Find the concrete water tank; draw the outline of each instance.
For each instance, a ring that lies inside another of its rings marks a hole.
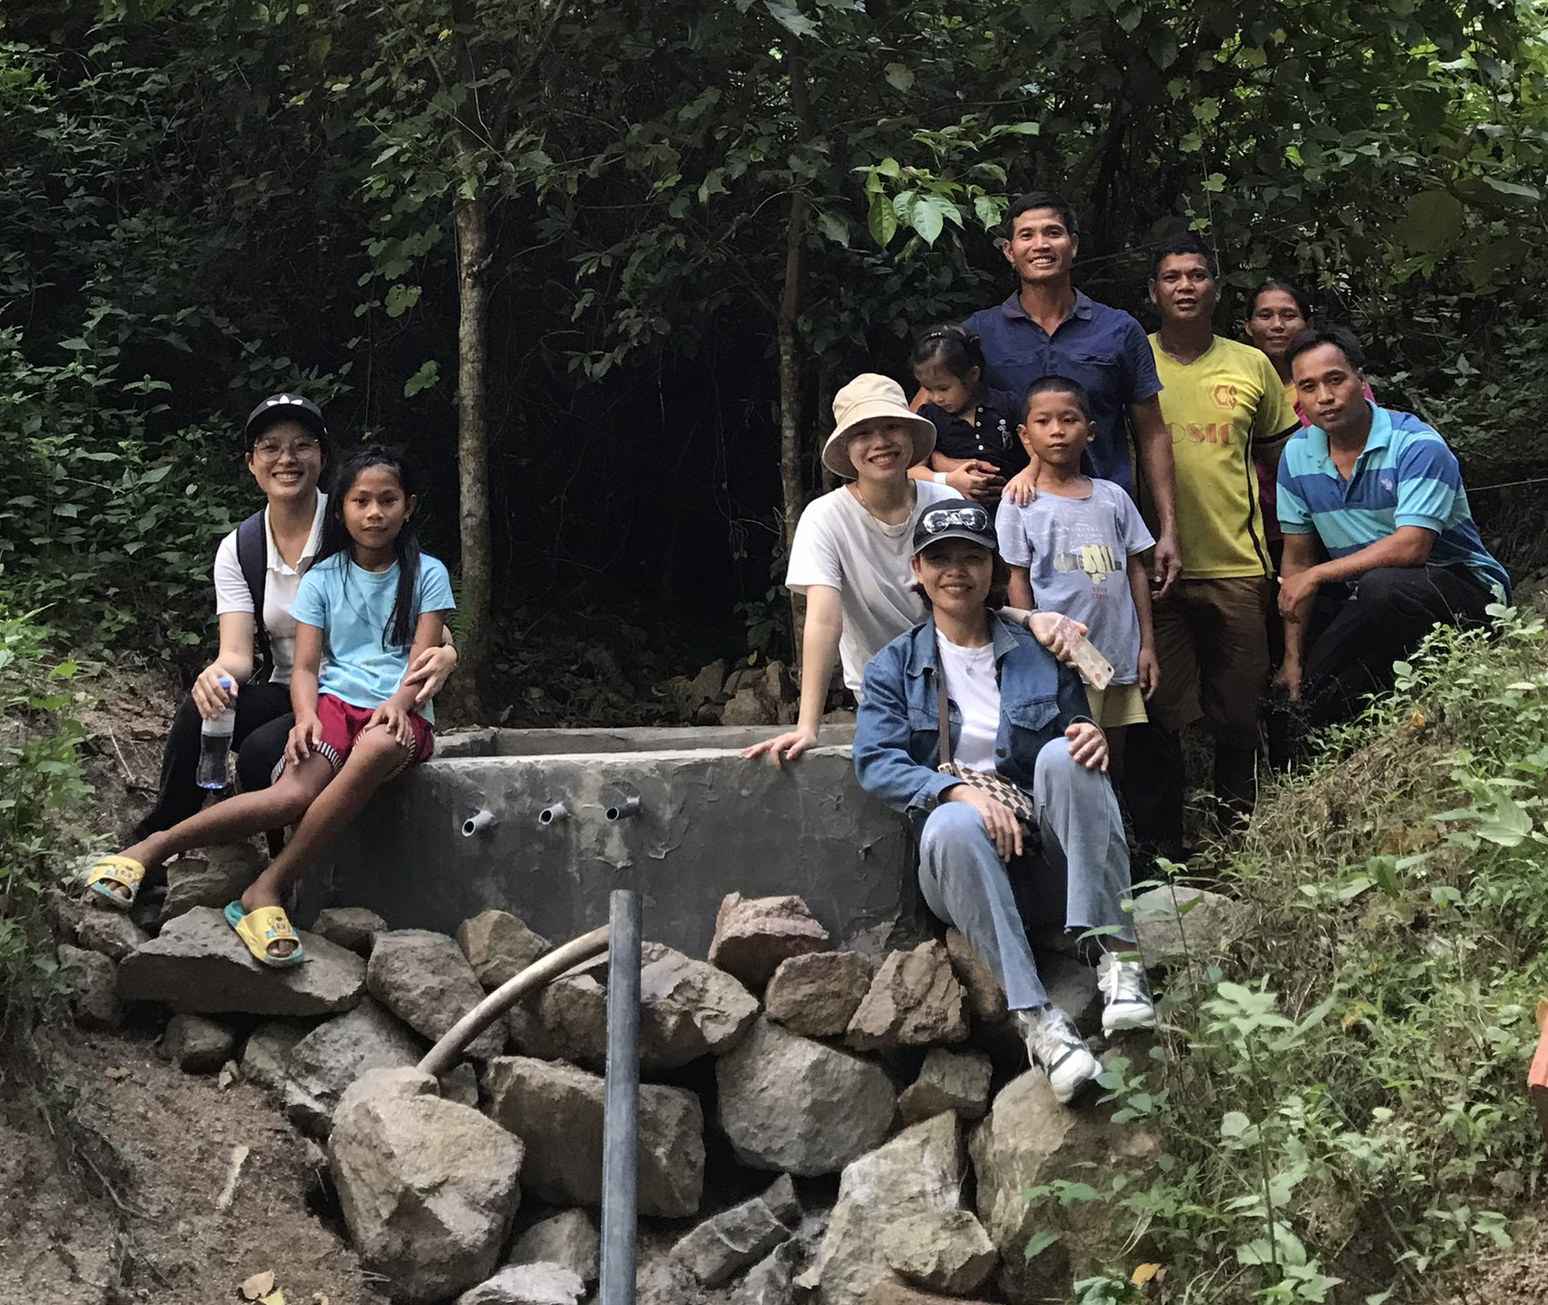
[[[493,906],[508,910],[557,943],[605,923],[609,891],[632,886],[643,894],[646,936],[703,957],[712,937],[716,909],[725,894],[801,896],[836,942],[883,946],[917,936],[924,924],[914,872],[915,850],[903,819],[859,790],[849,757],[854,727],[828,726],[819,745],[782,770],[740,758],[739,750],[770,731],[735,727],[597,730],[487,730],[453,733],[438,740],[435,758],[385,786],[338,843],[332,875],[307,886],[305,906],[333,903],[370,907],[394,926],[453,931],[462,920]]]

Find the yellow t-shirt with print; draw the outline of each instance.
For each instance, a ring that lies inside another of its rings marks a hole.
[[[1238,578],[1271,573],[1253,458],[1253,443],[1268,441],[1300,426],[1292,405],[1286,400],[1285,389],[1267,356],[1255,348],[1217,336],[1208,350],[1191,364],[1178,364],[1162,351],[1154,334],[1149,337],[1163,389],[1159,396],[1163,418],[1171,435],[1175,467],[1175,508],[1184,579]]]

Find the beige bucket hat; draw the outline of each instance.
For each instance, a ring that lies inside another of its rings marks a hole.
[[[857,376],[838,391],[832,402],[836,428],[823,447],[822,463],[834,475],[853,480],[858,476],[848,452],[848,437],[861,422],[880,417],[894,418],[907,426],[914,447],[909,465],[915,465],[925,460],[933,450],[936,440],[935,427],[929,420],[910,411],[903,389],[897,382],[880,374],[864,373]]]

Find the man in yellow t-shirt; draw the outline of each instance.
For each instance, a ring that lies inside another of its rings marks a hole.
[[[1148,293],[1160,312],[1161,325],[1150,341],[1163,388],[1159,400],[1173,446],[1177,527],[1184,579],[1154,606],[1154,636],[1161,683],[1150,705],[1151,718],[1170,734],[1155,777],[1167,776],[1170,789],[1165,822],[1181,832],[1181,756],[1177,733],[1202,716],[1215,738],[1215,794],[1230,809],[1246,811],[1254,799],[1259,703],[1271,670],[1266,622],[1272,574],[1254,464],[1254,455],[1273,454],[1300,425],[1270,360],[1257,349],[1214,334],[1211,322],[1219,291],[1209,253],[1195,235],[1169,238],[1158,248]]]

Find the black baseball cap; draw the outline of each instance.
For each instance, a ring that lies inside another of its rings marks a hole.
[[[913,550],[916,556],[932,544],[946,539],[963,539],[977,544],[993,552],[998,551],[998,541],[990,514],[983,506],[965,498],[956,498],[933,503],[923,511],[914,529]]]
[[[244,443],[250,450],[264,431],[281,421],[295,421],[307,428],[321,440],[327,439],[327,432],[321,410],[316,404],[302,396],[287,391],[266,397],[251,411],[244,428]]]

